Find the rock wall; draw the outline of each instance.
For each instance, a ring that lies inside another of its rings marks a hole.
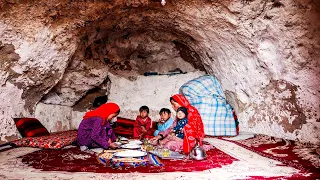
[[[72,112],[72,108],[69,106],[55,105],[40,103],[38,103],[36,107],[35,113],[35,118],[37,118],[41,123],[45,125],[49,132],[55,132],[68,130],[72,129],[71,126]]]
[[[320,15],[320,3],[315,0],[302,1],[298,0],[239,0],[195,1],[191,0],[169,1],[164,5],[157,1],[132,1],[126,0],[102,2],[94,1],[29,1],[23,2],[6,0],[0,2],[0,98],[2,102],[0,106],[0,127],[1,143],[19,137],[11,118],[25,116],[38,116],[51,131],[61,130],[77,127],[78,120],[86,109],[90,107],[90,100],[96,95],[110,93],[111,100],[117,101],[114,89],[126,89],[120,96],[127,96],[129,90],[141,87],[145,77],[140,77],[145,71],[156,71],[167,72],[176,68],[190,72],[198,70],[215,75],[221,82],[229,101],[237,112],[242,130],[299,140],[319,143],[320,131],[320,63],[320,26],[318,22]],[[137,98],[129,101],[139,102],[138,106],[134,107],[120,100],[123,109],[131,118],[140,104],[140,93]],[[66,114],[55,116],[51,122],[48,115],[59,111]],[[166,104],[150,105],[155,112]],[[108,80],[108,72],[115,74],[116,81]],[[170,79],[173,91],[180,82]],[[161,92],[160,87],[151,84],[156,92]],[[130,86],[120,87],[123,83]],[[149,89],[146,94],[153,92]]]
[[[17,138],[19,135],[13,122],[12,117],[33,117],[34,115],[35,106],[41,99],[62,77],[69,60],[70,52],[75,50],[76,44],[72,43],[64,43],[66,49],[59,49],[60,41],[52,39],[53,37],[59,29],[58,27],[53,33],[48,27],[39,27],[35,26],[36,30],[29,27],[31,31],[26,30],[28,34],[23,34],[22,30],[13,26],[6,22],[0,21],[0,49],[2,50],[1,61],[1,67],[0,71],[1,77],[1,100],[0,131],[1,138],[0,142],[4,142],[12,139],[11,137]],[[59,34],[56,36],[61,36],[64,34]]]
[[[112,82],[109,97],[109,101],[117,102],[121,109],[121,114],[118,116],[129,118],[134,120],[139,113],[139,108],[143,105],[149,106],[150,111],[149,116],[154,121],[159,119],[159,112],[161,108],[168,108],[175,114],[171,106],[169,99],[172,95],[177,94],[181,85],[190,80],[198,77],[205,74],[204,72],[198,71],[185,74],[169,76],[139,76],[135,81],[131,81],[114,75],[110,76]]]
[[[284,137],[291,139],[301,139],[319,143],[320,131],[320,116],[319,112],[320,108],[320,93],[318,89],[320,81],[319,51],[320,45],[319,26],[316,19],[319,18],[319,5],[297,1],[278,1],[264,2],[255,1],[251,2],[247,2],[250,6],[238,4],[234,2],[228,5],[228,9],[233,13],[240,13],[239,19],[237,19],[237,33],[242,35],[239,46],[245,45],[246,48],[238,48],[227,51],[231,53],[228,67],[233,67],[225,73],[230,75],[226,78],[220,78],[225,90],[236,92],[239,106],[234,105],[237,109],[241,121],[240,125],[242,129],[259,133]],[[235,64],[238,60],[251,63],[244,66]],[[234,72],[237,72],[243,75],[238,75]]]

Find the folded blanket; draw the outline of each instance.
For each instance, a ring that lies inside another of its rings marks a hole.
[[[237,135],[236,125],[234,117],[231,106],[227,102],[224,93],[220,84],[217,79],[213,76],[206,75],[189,81],[180,87],[180,92],[188,99],[192,106],[198,109],[203,121],[205,134],[215,136],[233,136]]]

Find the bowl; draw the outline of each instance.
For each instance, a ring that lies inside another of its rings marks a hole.
[[[125,137],[121,137],[120,140],[123,141],[128,141],[129,139]]]

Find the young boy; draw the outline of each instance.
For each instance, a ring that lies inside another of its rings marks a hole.
[[[158,129],[154,132],[154,136],[157,136],[159,132],[164,131],[170,127],[173,123],[173,119],[171,117],[171,112],[170,110],[166,108],[162,108],[159,113],[160,117],[159,121],[157,125]]]
[[[151,138],[153,137],[153,133],[151,130],[151,125],[152,121],[151,120],[148,116],[149,112],[149,108],[146,106],[141,106],[139,110],[140,114],[137,117],[134,126],[134,138],[137,139]]]

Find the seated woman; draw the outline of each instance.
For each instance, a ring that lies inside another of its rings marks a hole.
[[[202,145],[202,142],[205,135],[204,132],[204,128],[201,117],[197,109],[190,105],[189,101],[182,95],[180,94],[176,94],[170,98],[170,103],[171,103],[174,110],[177,111],[179,107],[183,107],[187,108],[188,112],[188,121],[186,125],[185,125],[183,129],[184,135],[183,141],[177,141],[177,139],[176,138],[172,139],[172,136],[169,136],[173,129],[176,125],[177,124],[177,120],[175,120],[171,127],[167,129],[168,130],[162,132],[157,136],[150,140],[152,144],[158,144],[156,143],[160,140],[165,140],[164,142],[169,149],[174,151],[178,151],[183,148],[183,152],[187,154],[194,148],[198,140],[200,145]],[[212,149],[212,145],[205,145],[202,147],[206,150]]]
[[[120,109],[118,105],[114,103],[108,103],[100,105],[97,109],[87,112],[83,118],[83,119],[79,126],[78,130],[78,134],[77,141],[83,151],[87,148],[101,148],[108,149],[109,147],[114,148],[119,147],[115,143],[116,137],[111,126],[109,122],[120,113]]]

